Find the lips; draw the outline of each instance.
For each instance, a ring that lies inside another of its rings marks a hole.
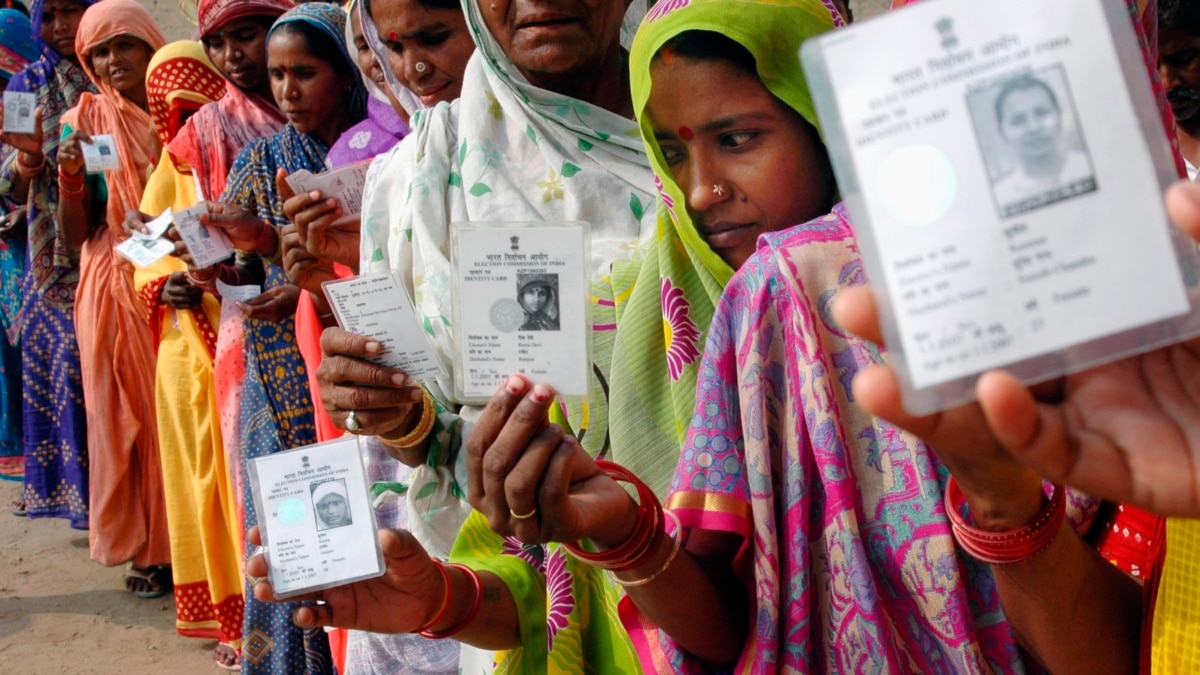
[[[449,81],[438,86],[419,91],[413,90],[423,103],[427,105],[432,105],[439,101],[439,95],[450,85]]]
[[[737,245],[747,233],[756,230],[756,223],[743,223],[720,222],[716,223],[706,223],[697,228],[703,237],[713,249],[724,249]]]
[[[515,23],[517,30],[526,29],[549,29],[551,30],[568,26],[577,22],[577,17],[558,12],[538,12],[528,16],[520,17]]]

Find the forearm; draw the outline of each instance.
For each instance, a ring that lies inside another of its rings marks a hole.
[[[1137,671],[1142,610],[1142,590],[1138,583],[1102,558],[1093,548],[1081,540],[1069,526],[1065,525],[1048,548],[1027,563],[993,566],[1004,611],[1024,648],[1052,673],[1132,673]]]
[[[479,576],[482,584],[482,599],[478,613],[462,631],[454,635],[455,639],[487,650],[510,650],[520,646],[519,618],[515,601],[508,588],[498,576],[488,572],[480,572]],[[443,632],[461,624],[468,615],[475,598],[476,591],[469,575],[451,566],[448,570],[451,581],[450,605],[443,619],[429,629],[435,633]]]
[[[81,197],[72,198],[60,196],[58,203],[58,223],[65,241],[72,250],[79,250],[90,234],[92,192],[91,187],[85,184]]]

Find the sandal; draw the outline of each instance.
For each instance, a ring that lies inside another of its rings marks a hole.
[[[218,643],[213,652],[213,658],[216,665],[223,670],[241,672],[241,657],[240,650],[236,649],[227,643]]]
[[[124,578],[126,590],[135,597],[143,599],[150,599],[162,597],[170,591],[172,587],[171,567],[167,566],[156,566],[144,569],[135,567],[131,563],[125,570]]]
[[[27,513],[26,508],[26,501],[22,498],[17,498],[9,503],[9,508],[12,515],[19,517],[26,517]]]

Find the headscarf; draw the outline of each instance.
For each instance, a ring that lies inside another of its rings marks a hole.
[[[273,100],[267,100],[253,93],[244,91],[231,82],[226,82],[226,96],[215,104],[204,107],[189,120],[168,147],[171,156],[186,163],[197,177],[206,199],[217,199],[225,189],[228,173],[238,153],[253,140],[273,135],[285,125],[287,120]],[[230,21],[247,16],[260,16],[276,19],[295,5],[291,0],[201,0],[198,6],[198,20],[202,37],[220,29]]]
[[[30,20],[26,15],[16,9],[0,9],[0,75],[9,81],[30,63],[39,58],[39,51],[33,36]]]
[[[101,82],[90,64],[89,53],[98,45],[119,35],[129,35],[147,43],[153,52],[166,45],[166,39],[147,10],[134,0],[102,0],[85,12],[80,22],[75,43],[80,63],[100,92],[97,96],[86,92],[77,106],[64,115],[62,124],[91,133],[112,133],[121,168],[105,174],[108,191],[107,220],[111,227],[121,227],[126,210],[139,206],[151,165],[159,158],[161,148],[149,114],[108,85]]]
[[[370,49],[381,66],[387,83],[393,95],[409,115],[410,119],[418,111],[426,108],[425,104],[409,89],[401,84],[390,65],[389,50],[380,40],[377,27],[365,3],[358,0],[353,0],[348,10],[357,12],[364,37]],[[368,90],[374,92],[371,88],[373,83],[368,83]],[[348,44],[352,45],[353,41],[348,38]]]
[[[422,322],[445,363],[453,363],[452,350],[449,244],[449,223],[456,221],[586,221],[591,223],[591,267],[593,286],[593,396],[587,404],[567,406],[570,424],[592,454],[600,453],[607,445],[607,383],[617,298],[630,283],[642,233],[652,231],[652,175],[634,122],[605,109],[531,85],[517,70],[486,27],[477,0],[465,0],[463,10],[477,49],[465,68],[461,99],[420,112],[413,120],[413,132],[391,153],[373,163],[364,198],[360,273],[396,270],[413,296]],[[452,401],[450,379],[426,383],[441,401]]]
[[[309,2],[298,5],[284,14],[273,24],[268,33],[268,42],[280,27],[289,23],[305,23],[316,28],[329,37],[338,48],[339,55],[351,73],[355,75],[356,83],[351,96],[350,115],[353,119],[360,120],[366,113],[367,92],[363,86],[356,59],[351,56],[346,39],[348,19],[346,13],[337,5],[325,2]]]
[[[686,195],[674,181],[644,113],[651,90],[650,65],[664,43],[686,31],[705,30],[725,35],[745,47],[754,56],[759,76],[770,91],[816,128],[818,123],[799,58],[799,47],[806,39],[841,23],[841,18],[829,0],[807,0],[780,5],[751,1],[693,0],[689,3],[661,2],[652,7],[636,37],[630,57],[631,79],[635,110],[660,194],[657,235],[648,252],[633,292],[618,324],[612,381],[612,417],[622,422],[612,427],[613,446],[629,469],[641,477],[656,479],[649,484],[662,494],[678,460],[675,452],[665,451],[682,447],[695,403],[695,383],[706,334],[717,301],[734,271],[703,241],[686,210]]]
[[[392,106],[387,95],[370,77],[370,72],[359,72],[368,95],[365,120],[346,130],[330,149],[327,162],[333,169],[371,159],[391,149],[409,132],[409,127]],[[347,20],[345,24],[345,42],[349,51],[354,49],[353,32],[350,17],[357,13],[360,23],[364,20],[360,0],[352,0],[347,9]],[[392,73],[387,61],[380,61],[380,67],[387,74]],[[364,26],[364,37],[368,29]]]
[[[199,42],[187,40],[170,43],[156,52],[149,65],[147,72],[147,95],[151,117],[160,141],[165,145],[173,139],[183,125],[182,113],[189,111],[195,112],[205,105],[218,100],[226,93],[224,78],[211,62]]]
[[[197,9],[199,32],[202,38],[234,20],[252,16],[261,16],[274,19],[296,6],[292,0],[200,0]]]

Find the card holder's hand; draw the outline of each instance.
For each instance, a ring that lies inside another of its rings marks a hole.
[[[292,284],[288,284],[266,290],[261,294],[243,302],[239,302],[238,306],[246,318],[274,322],[278,323],[294,315],[298,304],[300,288]]]
[[[82,143],[92,143],[91,137],[85,133],[77,131],[68,135],[59,145],[57,156],[59,171],[72,176],[78,175],[84,171],[85,167],[82,148]]]
[[[0,143],[10,146],[27,155],[24,161],[28,166],[34,166],[38,164],[43,156],[44,134],[42,124],[42,110],[39,106],[35,111],[35,117],[34,132],[30,134],[16,133],[6,133],[0,132]],[[4,113],[4,107],[0,103],[0,120]]]
[[[282,262],[285,270],[292,282],[301,288],[317,295],[322,295],[322,283],[336,278],[332,264],[313,255],[301,244],[296,225],[290,223],[281,230],[283,251]]]
[[[161,292],[161,300],[177,309],[191,309],[199,305],[202,300],[204,292],[202,288],[192,285],[189,281],[185,272],[175,272],[170,274]]]
[[[541,384],[531,386],[523,376],[514,375],[496,392],[472,428],[466,443],[469,495],[472,506],[486,516],[492,529],[501,536],[514,536],[526,543],[571,542],[587,538],[603,548],[627,540],[637,524],[637,506],[620,485],[605,474],[572,436],[565,436],[560,426],[550,423],[548,415],[555,396],[552,388]]]
[[[423,396],[423,387],[401,370],[377,364],[367,360],[382,353],[382,345],[373,338],[355,334],[338,327],[329,327],[322,333],[321,343],[323,358],[316,375],[320,385],[322,404],[338,428],[347,429],[347,417],[354,411],[358,434],[396,436],[401,428],[411,424],[411,419]]]
[[[958,480],[976,515],[998,507],[995,529],[1011,529],[1028,523],[1031,498],[1041,501],[1041,493],[1024,488],[1025,497],[1016,496],[1011,480],[1018,475],[1025,486],[1039,476],[1072,486],[1098,498],[1138,505],[1164,515],[1200,517],[1200,338],[1196,338],[1070,375],[1043,386],[1028,389],[1010,374],[996,370],[982,375],[976,386],[977,402],[925,417],[912,417],[902,407],[897,376],[888,366],[875,366],[857,374],[853,387],[856,399],[867,410],[928,441]],[[837,323],[869,340],[881,342],[878,317],[871,292],[863,287],[841,292],[834,306]],[[1200,186],[1180,182],[1166,194],[1167,210],[1179,229],[1200,242]],[[985,500],[985,508],[977,508],[977,500]]]
[[[296,227],[299,240],[314,256],[326,260],[341,263],[357,271],[359,261],[360,219],[355,218],[345,223],[336,223],[345,213],[337,199],[325,196],[317,190],[296,194],[286,180],[288,174],[281,168],[276,177],[277,186],[284,201],[284,213]]]

